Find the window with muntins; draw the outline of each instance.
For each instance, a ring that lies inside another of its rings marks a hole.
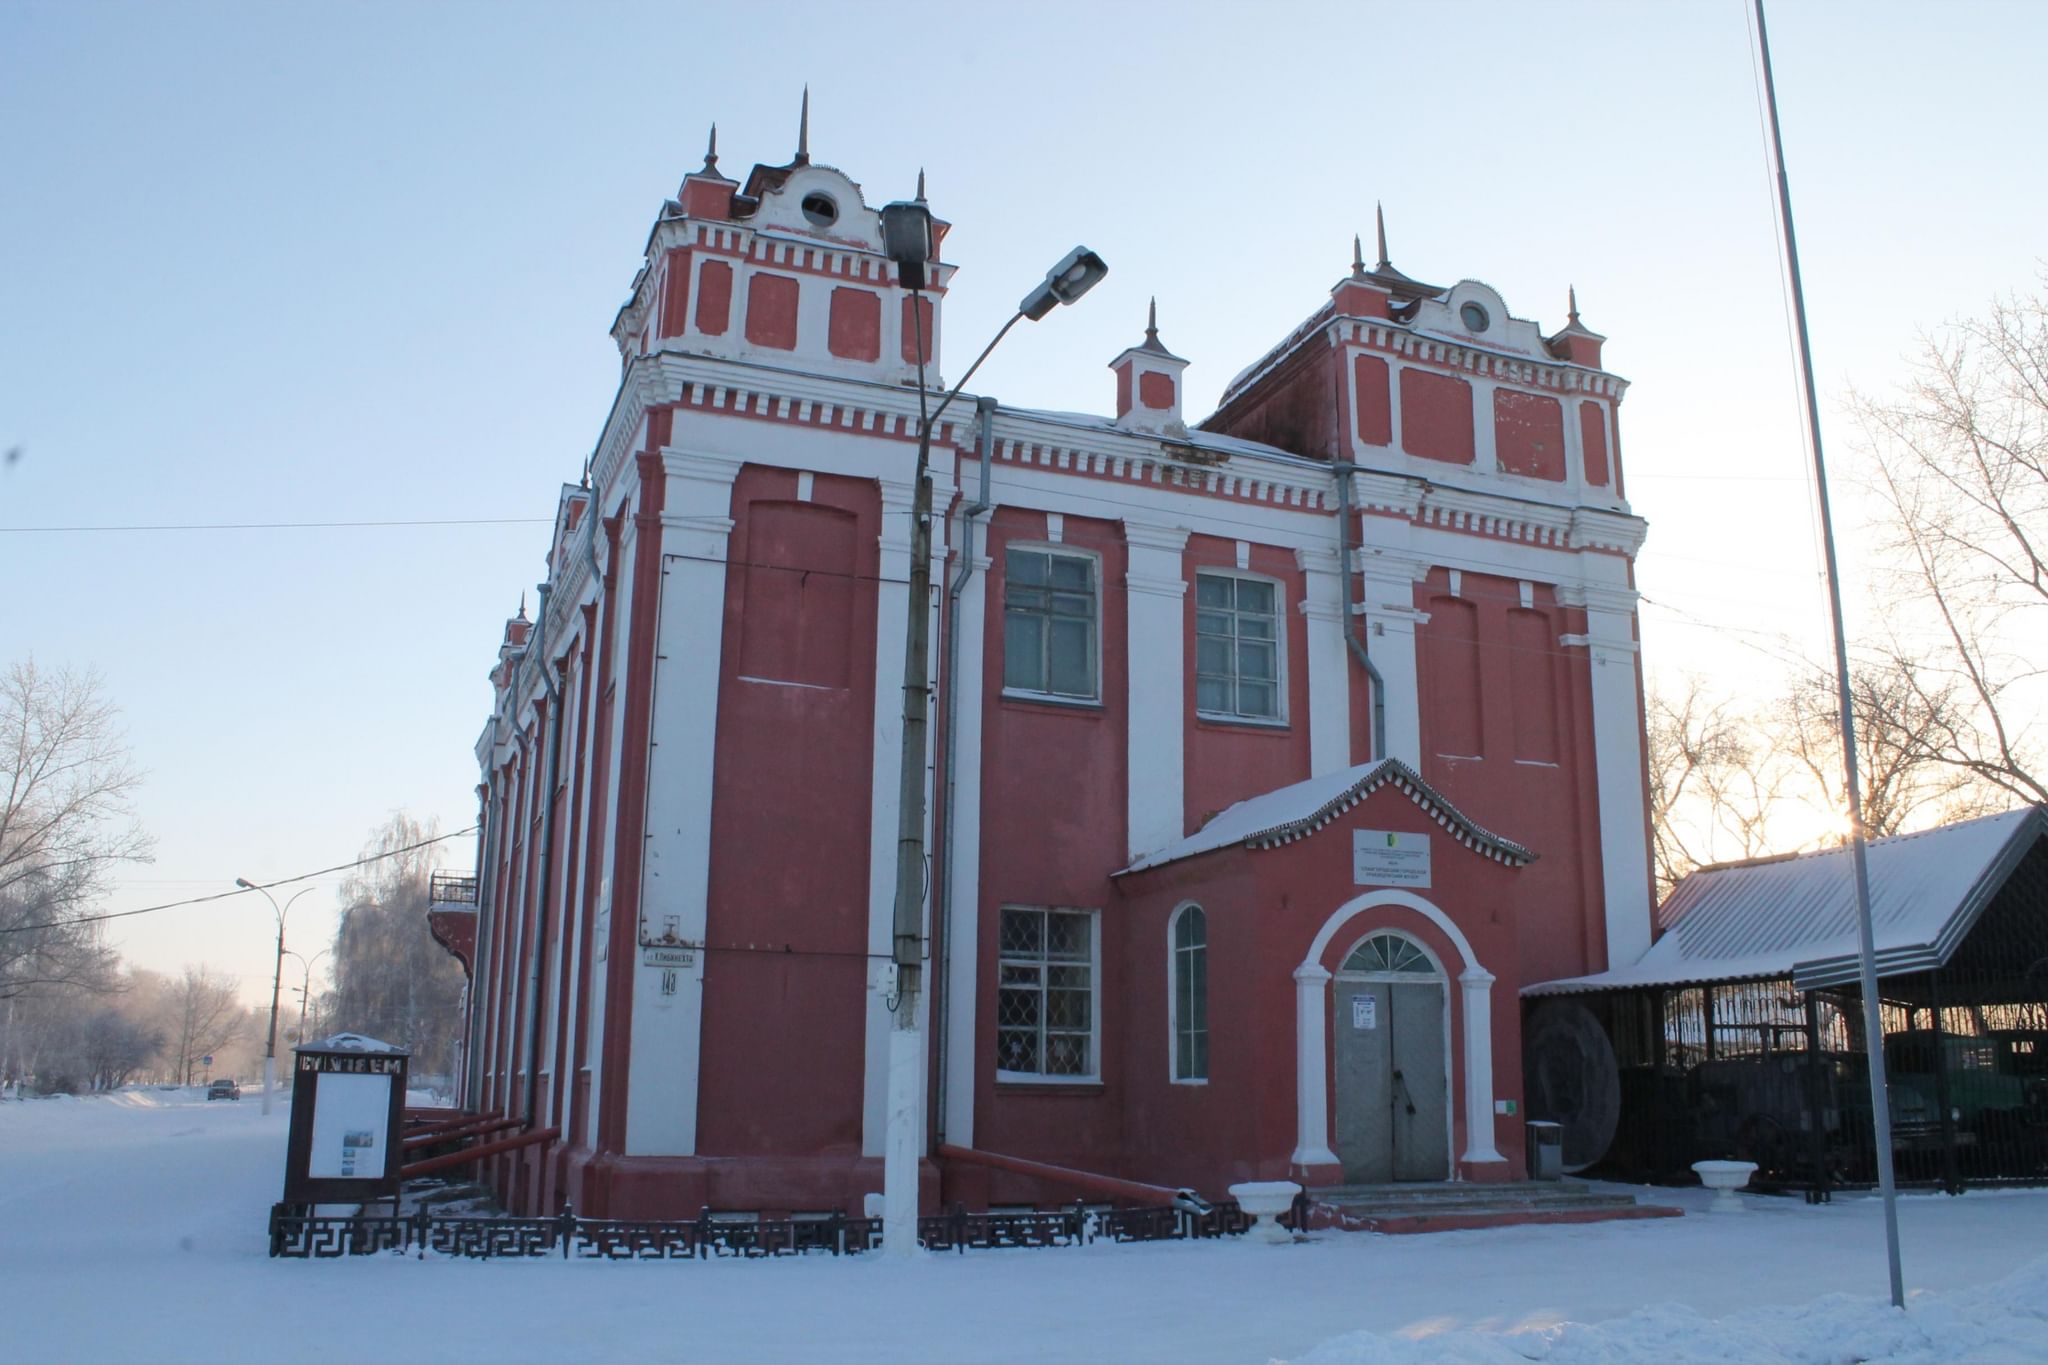
[[[1174,1043],[1173,1076],[1174,1081],[1206,1081],[1208,1070],[1206,1002],[1206,914],[1199,906],[1184,907],[1172,921],[1172,1027]]]
[[[1278,588],[1270,581],[1221,573],[1197,573],[1196,634],[1196,707],[1201,714],[1237,719],[1280,720],[1279,629]]]
[[[1358,946],[1346,960],[1340,970],[1347,972],[1362,972],[1378,974],[1412,974],[1434,975],[1438,970],[1425,953],[1412,941],[1398,934],[1389,932],[1374,934]]]
[[[1094,917],[1090,912],[1004,907],[1000,913],[997,1039],[999,1072],[1020,1077],[1093,1079],[1096,1071]]]
[[[1098,698],[1096,561],[1092,557],[1044,549],[1011,547],[1005,551],[1004,688],[1010,690],[1087,700]]]

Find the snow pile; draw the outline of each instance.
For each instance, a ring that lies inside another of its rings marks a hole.
[[[1464,1331],[1393,1336],[1361,1331],[1338,1337],[1296,1359],[1295,1365],[1512,1365],[1534,1360],[1554,1365],[1608,1365],[1653,1360],[1673,1365],[1712,1365],[1732,1361],[1794,1365],[1850,1365],[1851,1361],[1925,1365],[1935,1362],[2036,1362],[2048,1359],[2048,1257],[2038,1258],[1999,1282],[1944,1293],[1910,1295],[1908,1312],[1896,1311],[1881,1299],[1835,1294],[1801,1305],[1749,1309],[1715,1320],[1679,1303],[1656,1304],[1625,1317],[1597,1324],[1568,1323],[1503,1333]]]

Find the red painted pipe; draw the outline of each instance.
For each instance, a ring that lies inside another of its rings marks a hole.
[[[941,1158],[1039,1178],[1112,1199],[1122,1199],[1154,1204],[1171,1204],[1183,1194],[1180,1190],[1005,1155],[941,1144],[935,1152]]]
[[[498,1117],[494,1111],[481,1113],[465,1111],[433,1118],[425,1117],[418,1110],[406,1110],[404,1120],[413,1134],[451,1130]]]
[[[430,1145],[476,1137],[520,1126],[522,1122],[518,1117],[508,1118],[485,1118],[459,1127],[405,1136],[401,1149],[408,1152]]]
[[[527,1131],[513,1137],[407,1164],[401,1168],[401,1177],[406,1179],[440,1170],[463,1165],[483,1158],[497,1155],[526,1146],[554,1142],[560,1135],[559,1129],[552,1127]]]

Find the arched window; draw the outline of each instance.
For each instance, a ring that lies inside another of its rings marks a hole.
[[[1434,975],[1438,971],[1430,959],[1412,940],[1394,932],[1380,932],[1370,936],[1349,955],[1340,970],[1346,972],[1360,972],[1382,974],[1411,974]]]
[[[1198,905],[1187,905],[1174,916],[1170,926],[1171,976],[1170,1019],[1172,1035],[1172,1079],[1177,1082],[1202,1082],[1208,1078],[1207,980],[1206,959],[1207,954],[1206,915]]]

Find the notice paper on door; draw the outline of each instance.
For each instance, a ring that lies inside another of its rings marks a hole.
[[[1352,996],[1352,1025],[1355,1030],[1372,1030],[1377,1028],[1377,997],[1368,993]]]

